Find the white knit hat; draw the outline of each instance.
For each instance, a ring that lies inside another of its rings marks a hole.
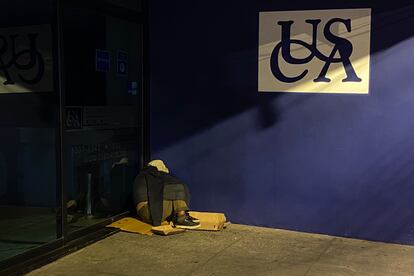
[[[157,168],[157,170],[162,172],[169,173],[169,170],[166,166],[162,160],[153,160],[147,164],[150,166],[152,166]]]

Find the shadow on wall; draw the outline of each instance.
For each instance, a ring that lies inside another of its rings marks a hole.
[[[152,3],[152,24],[151,137],[153,158],[163,158],[177,176],[189,183],[193,196],[193,207],[197,209],[223,211],[235,222],[370,239],[414,244],[413,212],[409,208],[414,191],[412,180],[414,148],[412,144],[414,123],[407,119],[414,116],[412,53],[414,30],[407,27],[414,24],[414,6],[397,3],[379,4],[372,10],[371,55],[371,86],[369,95],[257,94],[257,72],[258,10],[284,10],[288,4],[225,3],[205,7],[200,2],[189,6],[163,3],[163,8],[159,9],[156,3]],[[348,2],[344,4],[338,3],[328,5],[323,2],[302,4],[289,1],[289,9],[366,7],[370,4]],[[165,41],[175,41],[166,48]]]
[[[320,229],[330,229],[333,223],[336,228],[343,229],[345,236],[379,240],[382,241],[391,241],[399,243],[414,243],[413,223],[414,219],[414,213],[411,207],[413,193],[412,189],[414,182],[414,172],[413,167],[414,157],[399,147],[392,147],[382,152],[376,157],[375,162],[365,168],[365,170],[355,177],[356,181],[354,185],[357,191],[352,199],[345,200],[341,199],[334,205],[324,206],[333,221],[326,221],[316,227]],[[411,145],[413,137],[407,136],[406,141],[402,140],[400,144],[407,145]],[[357,223],[349,223],[355,221],[358,216]]]
[[[301,105],[287,101],[271,103],[274,108],[278,108],[285,119],[271,128],[264,129],[257,125],[257,116],[261,111],[257,109],[246,111],[156,154],[171,163],[177,174],[188,182],[192,188],[195,208],[226,211],[234,220],[245,223],[380,240],[407,242],[412,226],[410,220],[412,216],[411,206],[413,161],[414,152],[411,145],[413,124],[400,118],[410,118],[414,115],[411,107],[414,102],[413,96],[407,97],[410,88],[401,89],[397,95],[387,91],[393,91],[388,78],[393,79],[400,83],[408,76],[389,72],[386,79],[380,75],[373,76],[381,88],[375,94],[355,103],[356,96],[345,98],[337,97],[334,102],[326,97],[315,97]],[[389,65],[398,63],[409,69],[409,61],[391,59],[386,50],[374,61]],[[401,48],[409,50],[414,41],[410,40],[390,51],[401,52]]]
[[[152,130],[151,134],[152,150],[157,151],[212,126],[221,121],[251,108],[259,107],[261,111],[258,115],[259,124],[265,127],[270,127],[279,121],[283,115],[278,109],[271,106],[269,102],[282,97],[290,97],[289,102],[299,104],[313,97],[324,97],[326,95],[274,93],[257,93],[257,71],[258,11],[275,10],[286,10],[334,8],[345,8],[343,3],[334,4],[322,1],[315,4],[296,1],[296,8],[291,4],[261,4],[259,9],[254,2],[251,7],[235,11],[230,9],[232,3],[215,5],[192,4],[191,8],[174,4],[170,7],[159,9],[154,3],[152,9],[152,32],[151,45],[152,49],[151,93],[152,97],[151,114]],[[388,48],[412,36],[409,30],[398,32],[394,30],[408,27],[414,14],[414,5],[388,7],[385,3],[377,4],[372,11],[372,41],[371,46],[372,54]],[[345,7],[366,7],[370,5],[360,1],[358,5],[348,1]],[[168,28],[163,24],[164,20],[170,22]],[[165,41],[176,41],[166,46]],[[341,95],[329,95],[326,97],[341,97]],[[164,139],[166,133],[168,133],[168,139]]]

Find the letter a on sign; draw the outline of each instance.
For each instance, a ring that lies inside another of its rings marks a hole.
[[[340,10],[287,11],[267,12],[260,12],[259,27],[258,83],[258,92],[286,92],[364,94],[369,94],[370,60],[371,9],[342,9]]]

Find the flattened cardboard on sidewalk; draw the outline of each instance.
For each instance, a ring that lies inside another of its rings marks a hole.
[[[126,232],[135,233],[146,235],[151,235],[154,233],[165,236],[185,232],[184,229],[175,228],[166,222],[163,222],[163,225],[154,227],[133,217],[125,217],[107,226],[108,227],[118,228],[119,229]],[[200,220],[200,227],[193,230],[219,231],[226,227],[230,223],[226,221],[226,216],[222,213],[196,212],[191,211],[190,215]]]
[[[200,220],[200,227],[192,230],[216,231],[219,231],[227,227],[231,223],[226,221],[226,216],[222,213],[216,213],[202,212],[190,211],[190,215]],[[153,227],[152,230],[154,233],[162,235],[170,235],[184,232],[184,229],[175,228],[170,225],[163,225],[161,226]]]
[[[219,231],[223,229],[229,223],[226,223],[226,218],[224,213],[217,213],[201,212],[191,211],[189,212],[191,216],[199,219],[200,221],[201,226],[195,230],[217,231]]]
[[[122,231],[146,235],[150,235],[157,234],[166,236],[184,232],[186,231],[183,229],[175,228],[171,226],[168,222],[163,222],[161,226],[156,226],[154,227],[151,225],[141,221],[139,219],[131,217],[126,217],[116,221],[106,227],[111,227],[119,229]]]
[[[175,228],[169,224],[167,225],[156,226],[152,227],[152,232],[156,234],[163,235],[165,236],[170,235],[182,233],[186,231],[185,229]]]
[[[126,217],[116,221],[106,227],[110,227],[117,228],[123,231],[133,233],[137,233],[147,235],[151,235],[153,234],[151,225],[143,222],[135,218],[131,217]]]

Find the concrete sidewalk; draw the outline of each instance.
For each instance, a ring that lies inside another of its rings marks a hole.
[[[120,276],[127,275],[287,275],[313,275],[317,276],[330,275],[388,275],[396,276],[405,275],[414,275],[414,246],[406,246],[340,238],[336,237],[240,225],[231,225],[228,229],[221,232],[207,232],[189,231],[185,233],[166,237],[160,236],[145,236],[120,232],[30,273],[29,275],[116,275]]]

